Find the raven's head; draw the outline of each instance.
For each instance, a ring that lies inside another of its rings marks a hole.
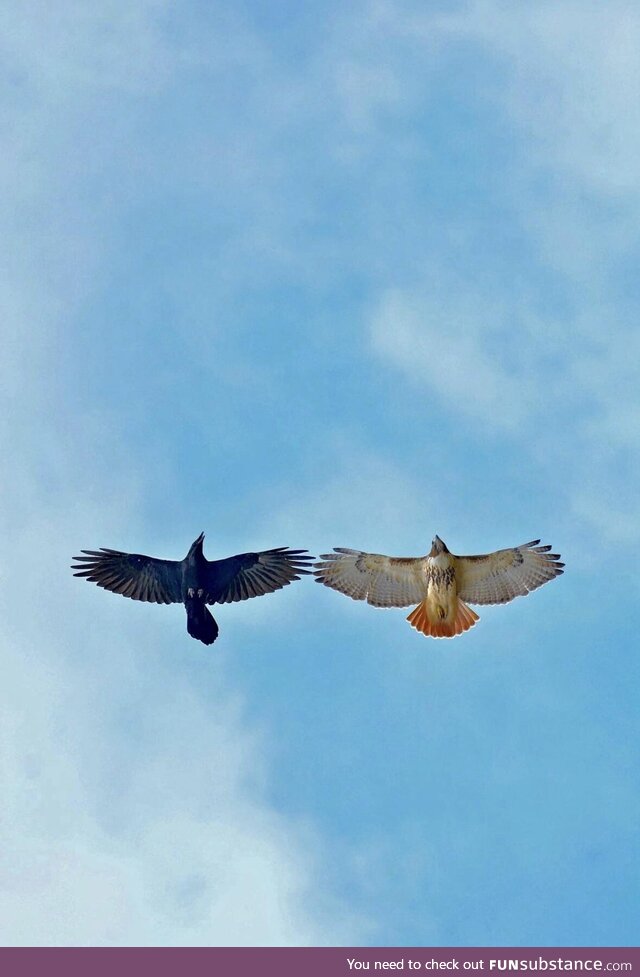
[[[204,536],[206,535],[202,532],[198,537],[191,545],[188,555],[192,555],[198,552],[202,552]]]

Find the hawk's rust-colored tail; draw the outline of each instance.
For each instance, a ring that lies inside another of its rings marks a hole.
[[[429,616],[427,599],[421,602],[411,613],[407,618],[412,627],[424,634],[436,638],[444,637],[449,638],[459,635],[468,630],[479,620],[479,616],[459,598],[457,598],[457,607],[455,619],[448,621],[439,618],[432,621]]]

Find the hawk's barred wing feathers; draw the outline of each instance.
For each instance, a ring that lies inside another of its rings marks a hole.
[[[507,603],[516,597],[525,595],[563,573],[564,563],[559,562],[559,554],[550,553],[551,545],[539,546],[540,540],[535,540],[518,547],[500,550],[487,555],[456,557],[456,576],[458,597],[472,604],[494,604]]]
[[[364,600],[376,607],[401,607],[415,604],[424,598],[427,587],[424,571],[425,558],[397,558],[345,548],[336,548],[332,554],[322,554],[314,569],[316,581],[345,594],[355,600]]]

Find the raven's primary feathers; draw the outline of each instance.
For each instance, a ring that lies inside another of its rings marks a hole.
[[[259,552],[241,554],[217,561],[208,561],[203,554],[204,532],[191,545],[187,556],[181,561],[171,561],[109,549],[83,550],[72,566],[76,576],[84,577],[101,587],[135,600],[167,604],[184,603],[187,614],[187,628],[190,635],[206,644],[213,644],[218,634],[218,627],[206,604],[235,602],[277,591],[308,572],[312,558],[306,550],[295,550],[285,547]]]

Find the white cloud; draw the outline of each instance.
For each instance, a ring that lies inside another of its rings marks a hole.
[[[517,5],[495,0],[474,0],[454,12],[427,12],[406,5],[386,26],[406,37],[418,37],[431,48],[472,39],[486,47],[504,70],[504,83],[498,94],[513,118],[532,140],[526,149],[530,164],[559,167],[594,189],[609,193],[628,192],[637,197],[640,153],[640,109],[635,95],[640,79],[640,17],[636,5],[625,0],[616,0],[606,5],[570,1]]]
[[[126,607],[75,580],[68,569],[71,541],[90,526],[122,524],[124,534],[133,535],[136,516],[129,508],[126,473],[111,467],[109,490],[92,503],[68,492],[69,510],[60,511],[34,479],[25,478],[30,518],[7,485],[1,498],[4,510],[21,516],[3,528],[0,654],[4,679],[0,691],[0,776],[3,798],[0,843],[7,856],[0,871],[0,942],[4,945],[358,945],[369,924],[335,900],[323,867],[324,840],[308,821],[296,821],[277,812],[267,800],[271,749],[268,730],[257,731],[247,720],[241,697],[226,685],[224,651],[190,656],[180,608]],[[58,446],[58,463],[65,468],[65,450]],[[175,626],[181,653],[174,655]]]
[[[453,274],[440,256],[439,271],[403,277],[380,292],[368,324],[371,345],[377,356],[401,372],[427,407],[433,402],[460,420],[474,437],[519,439],[537,470],[565,483],[569,510],[588,530],[607,542],[630,542],[638,538],[640,513],[624,486],[637,475],[639,393],[632,366],[637,360],[634,298],[620,285],[619,272],[633,262],[637,245],[639,131],[635,80],[640,76],[640,16],[632,4],[541,3],[529,8],[490,0],[477,0],[453,12],[425,11],[411,4],[374,5],[387,13],[386,30],[406,45],[408,59],[421,47],[430,71],[437,71],[460,46],[472,44],[491,58],[502,84],[489,85],[476,96],[501,118],[513,148],[501,199],[519,225],[534,263],[531,278],[520,269],[521,283],[497,275],[473,274],[473,261],[466,260],[465,273]],[[561,298],[552,314],[544,292],[546,279]],[[424,254],[422,264],[433,269],[433,258]],[[443,217],[442,240],[447,241],[447,222]]]
[[[383,295],[371,320],[370,330],[374,351],[385,361],[393,364],[409,376],[422,396],[434,395],[440,403],[466,416],[468,421],[490,433],[497,429],[511,431],[519,429],[536,405],[534,385],[520,358],[529,354],[529,345],[522,334],[518,334],[518,363],[509,363],[509,356],[500,356],[491,350],[493,336],[509,344],[509,331],[501,315],[490,304],[474,302],[468,291],[462,286],[448,297],[391,289]]]
[[[559,166],[595,190],[609,193],[630,192],[637,197],[640,153],[640,108],[633,94],[640,82],[640,17],[636,6],[626,2],[601,5],[571,3],[546,3],[527,8],[505,7],[480,3],[476,9],[475,26],[481,35],[507,55],[514,69],[510,106],[516,119],[533,134],[539,163]],[[497,15],[492,20],[484,16],[492,6]]]
[[[608,545],[635,544],[640,534],[640,507],[630,487],[637,481],[638,412],[640,408],[635,373],[637,340],[631,333],[619,344],[598,334],[597,323],[587,317],[586,323],[574,324],[575,340],[568,343],[562,330],[540,320],[522,304],[497,308],[491,296],[461,281],[454,285],[448,276],[446,288],[391,289],[382,294],[369,320],[369,335],[374,354],[405,377],[433,423],[438,410],[450,415],[450,422],[462,423],[471,437],[491,444],[504,437],[519,444],[528,464],[535,465],[539,477],[564,486],[564,503],[575,518]]]
[[[5,945],[271,945],[354,943],[362,934],[362,925],[323,894],[319,856],[322,844],[308,826],[297,825],[272,811],[260,797],[259,784],[266,759],[264,745],[248,732],[240,709],[220,690],[211,689],[206,701],[185,679],[144,663],[135,642],[125,638],[116,650],[110,640],[95,637],[83,652],[89,661],[79,668],[64,658],[72,630],[84,630],[88,623],[81,608],[56,608],[59,623],[67,615],[60,642],[49,638],[36,656],[31,645],[5,631],[2,637],[3,660],[2,717],[3,849],[7,855],[0,874],[0,941]],[[128,735],[116,732],[125,710],[135,710],[134,730]],[[45,602],[39,617],[54,611]]]

